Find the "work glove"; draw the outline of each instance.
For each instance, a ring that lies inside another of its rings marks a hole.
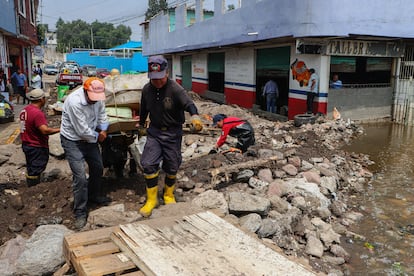
[[[200,132],[203,128],[202,123],[199,116],[197,115],[193,115],[191,121],[190,130],[193,132]]]
[[[138,133],[139,137],[146,136],[147,134],[147,128],[143,127],[144,126],[139,126],[138,129]]]

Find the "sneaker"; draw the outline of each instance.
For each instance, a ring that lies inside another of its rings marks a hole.
[[[86,224],[87,223],[87,219],[84,217],[78,217],[80,218],[76,218],[75,221],[74,225],[77,230],[81,230]]]

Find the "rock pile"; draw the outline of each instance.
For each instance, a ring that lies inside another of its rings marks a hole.
[[[364,131],[354,123],[341,120],[331,120],[321,117],[317,119],[316,123],[295,127],[293,122],[274,122],[263,119],[239,107],[222,105],[196,100],[201,114],[213,115],[217,113],[226,113],[246,119],[253,125],[256,133],[256,144],[245,154],[234,153],[207,155],[220,133],[214,132],[186,135],[183,141],[183,152],[184,162],[179,174],[177,193],[177,199],[194,205],[202,209],[215,209],[225,219],[260,238],[281,248],[285,254],[304,259],[316,270],[333,275],[342,275],[346,270],[343,266],[352,256],[343,246],[344,238],[358,236],[348,230],[349,226],[361,220],[362,214],[351,208],[347,203],[350,195],[363,189],[363,185],[373,176],[366,168],[370,163],[368,156],[345,153],[339,147]],[[136,210],[132,212],[119,202],[118,204],[96,210],[89,217],[89,227],[116,225],[141,219]],[[0,146],[0,174],[4,181],[21,181],[24,176],[24,157],[16,145]],[[53,157],[45,174],[50,179],[71,179],[71,173],[66,161]],[[12,259],[3,256],[10,256],[3,245],[0,263],[7,263],[8,271],[16,272],[16,267],[12,268],[25,253],[18,254]],[[163,216],[163,208],[154,209],[153,217]],[[51,147],[58,146],[59,141],[52,140]],[[14,275],[0,270],[1,275]],[[43,274],[52,272],[44,270]]]

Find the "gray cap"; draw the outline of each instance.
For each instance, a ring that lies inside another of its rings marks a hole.
[[[42,89],[36,88],[38,89],[34,89],[28,93],[27,93],[26,97],[30,100],[33,101],[38,100],[44,97],[45,97],[45,93]]]
[[[168,67],[168,63],[166,59],[161,55],[155,55],[157,56],[153,56],[149,57],[148,64],[148,78],[151,79],[160,79],[165,78]]]

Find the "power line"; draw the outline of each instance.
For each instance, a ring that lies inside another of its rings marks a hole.
[[[146,12],[137,14],[138,13],[132,13],[132,15],[129,11],[129,13],[124,15],[120,15],[118,14],[115,18],[101,19],[100,18],[99,22],[104,22],[108,23],[119,24],[130,21],[137,18],[146,16],[145,15],[145,13]],[[61,19],[65,20],[63,15],[68,15],[73,11],[79,11],[79,8],[76,8],[76,10],[69,10],[65,12],[62,14],[60,11],[59,16],[60,17],[44,14],[42,14],[42,17],[44,17],[59,20],[57,19],[63,18]],[[95,6],[99,3],[102,4],[102,1],[98,1],[100,2],[95,2],[86,6],[84,6],[80,9],[84,10],[88,8],[89,7]],[[112,1],[110,0],[106,0],[105,2]]]

